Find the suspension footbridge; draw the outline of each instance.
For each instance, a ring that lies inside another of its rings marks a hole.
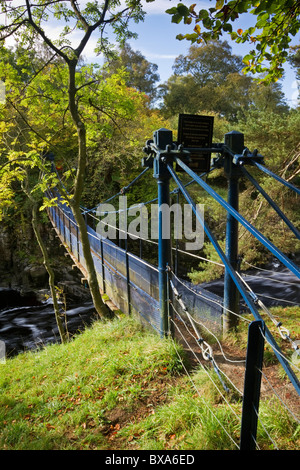
[[[179,139],[174,143],[172,132],[166,129],[160,129],[154,132],[153,139],[148,140],[143,150],[146,155],[142,160],[143,169],[139,176],[126,186],[126,192],[139,180],[152,172],[157,182],[157,199],[138,204],[139,208],[153,201],[157,202],[157,236],[158,258],[156,264],[149,263],[143,256],[129,252],[126,241],[128,233],[124,236],[124,247],[100,233],[87,222],[88,237],[100,288],[104,299],[111,309],[138,316],[161,336],[174,335],[175,319],[182,318],[190,323],[200,345],[204,359],[210,361],[218,373],[211,349],[196,324],[198,320],[216,334],[220,335],[223,329],[230,329],[239,316],[239,303],[241,298],[253,317],[253,323],[259,326],[260,335],[270,344],[278,360],[296,391],[300,396],[300,383],[292,363],[285,357],[261,315],[261,309],[277,327],[279,336],[288,342],[295,353],[299,354],[298,342],[294,340],[281,322],[276,320],[238,272],[238,225],[240,224],[292,273],[296,279],[300,279],[300,268],[239,213],[238,206],[239,179],[247,178],[267,201],[295,236],[299,239],[299,231],[290,221],[272,198],[266,193],[246,167],[258,169],[299,195],[300,189],[274,173],[266,167],[263,156],[256,151],[252,152],[245,146],[243,134],[234,131],[226,134],[223,143],[212,143],[211,118],[186,115],[180,115]],[[200,286],[196,289],[178,277],[173,267],[171,240],[163,235],[165,222],[162,208],[170,205],[170,179],[176,183],[176,192],[181,194],[193,213],[197,223],[218,254],[225,269],[223,299]],[[83,254],[81,238],[77,224],[70,208],[57,192],[49,191],[48,197],[57,201],[48,211],[50,219],[61,241],[75,264],[87,279],[87,268]],[[191,182],[201,187],[227,211],[226,247],[224,251],[199,210],[188,189]],[[223,168],[228,181],[228,197],[226,202],[203,178],[215,168]],[[182,182],[181,174],[188,174],[192,180],[187,185]],[[90,209],[82,208],[84,215],[96,214],[97,208]],[[124,189],[108,199],[106,203],[125,193]],[[262,351],[255,364],[256,368],[262,360]],[[258,379],[252,378],[252,384]]]

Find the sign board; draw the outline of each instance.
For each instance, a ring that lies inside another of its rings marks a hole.
[[[214,116],[206,116],[186,114],[179,114],[178,131],[178,145],[182,143],[185,149],[197,149],[195,148],[203,149],[212,147],[213,126]],[[191,151],[191,156],[190,154],[191,162],[187,165],[196,173],[208,171],[210,168],[211,154],[210,152],[200,151],[195,152]],[[179,165],[176,165],[176,171],[183,171]]]

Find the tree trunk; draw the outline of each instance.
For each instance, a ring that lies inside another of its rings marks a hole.
[[[70,202],[70,206],[72,210],[79,229],[86,266],[88,274],[88,282],[95,309],[100,317],[110,317],[111,315],[109,310],[102,300],[98,281],[90,246],[86,224],[81,212],[80,205],[82,192],[83,190],[87,156],[86,145],[86,131],[84,122],[80,118],[76,101],[76,93],[75,74],[77,62],[76,60],[69,62],[69,108],[74,124],[76,127],[78,138],[78,156],[76,177],[74,187],[74,195]]]
[[[71,202],[70,205],[76,221],[77,222],[82,244],[82,248],[88,274],[88,283],[94,306],[100,318],[109,317],[111,316],[110,311],[103,301],[101,295],[97,276],[92,255],[91,250],[86,224],[81,212],[80,208],[75,204]]]
[[[43,263],[48,273],[49,277],[49,285],[53,302],[55,316],[57,325],[62,343],[66,343],[68,340],[68,335],[65,330],[63,323],[61,319],[59,306],[54,283],[55,282],[54,273],[52,269],[49,257],[44,243],[39,230],[37,216],[37,207],[35,203],[33,203],[32,214],[32,225],[34,232],[36,238],[42,253],[43,257]]]

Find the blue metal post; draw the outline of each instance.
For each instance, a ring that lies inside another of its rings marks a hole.
[[[225,333],[236,326],[238,317],[234,313],[239,314],[239,292],[235,283],[227,268],[225,269],[224,284],[224,311],[223,332]],[[240,169],[232,162],[232,155],[225,154],[224,168],[228,181],[228,202],[234,209],[238,211],[239,205],[239,185]],[[238,263],[238,222],[234,216],[227,212],[226,239],[226,248],[225,253],[233,269],[237,271]],[[237,154],[241,154],[244,148],[244,135],[237,131],[233,131],[225,134],[225,144],[233,152]]]
[[[169,180],[162,178],[157,179],[158,187],[158,236],[159,240],[158,255],[159,288],[159,296],[161,320],[161,333],[164,337],[168,332],[168,299],[167,292],[168,294],[167,281],[167,269],[170,259],[169,255],[170,247],[170,240],[163,237],[163,227],[164,221],[162,215],[161,206],[165,204],[169,205]]]
[[[167,270],[171,260],[170,249],[171,251],[171,242],[170,237],[167,238],[164,232],[164,224],[162,206],[165,204],[169,206],[170,202],[169,189],[170,174],[167,167],[166,157],[161,155],[160,150],[165,150],[168,145],[172,145],[172,131],[165,129],[159,129],[154,134],[154,143],[157,149],[156,157],[153,162],[154,176],[157,180],[158,188],[158,263],[159,289],[159,298],[161,325],[160,330],[162,336],[167,336],[169,333],[169,316],[168,279]]]

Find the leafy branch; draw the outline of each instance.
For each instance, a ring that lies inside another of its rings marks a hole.
[[[207,42],[211,40],[218,39],[225,33],[229,34],[231,39],[239,43],[246,43],[255,44],[255,48],[245,55],[244,60],[245,66],[243,71],[246,73],[250,72],[254,74],[265,74],[262,82],[276,82],[283,74],[283,65],[287,59],[289,46],[292,37],[296,35],[300,28],[300,0],[292,0],[288,2],[281,0],[274,2],[270,0],[220,0],[216,0],[214,7],[207,9],[202,9],[197,13],[194,4],[188,7],[182,3],[165,11],[172,16],[172,22],[179,24],[182,20],[186,24],[194,24],[193,33],[178,34],[177,38],[181,40],[185,39],[194,43]],[[236,20],[246,13],[251,13],[253,17],[253,24],[244,31],[239,27],[235,32],[233,28]]]

